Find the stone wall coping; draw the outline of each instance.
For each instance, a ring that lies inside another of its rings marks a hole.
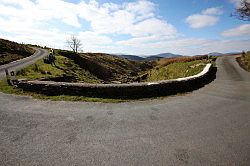
[[[208,72],[212,66],[212,64],[208,64],[204,67],[203,71],[195,75],[187,77],[175,79],[166,80],[151,82],[145,82],[141,83],[137,82],[124,84],[100,84],[82,83],[77,83],[61,82],[45,81],[33,80],[35,81],[24,80],[20,80],[18,81],[25,82],[26,82],[30,84],[36,84],[47,85],[70,86],[87,87],[125,87],[133,87],[144,86],[148,86],[162,84],[178,82],[186,81],[195,79],[204,75]]]

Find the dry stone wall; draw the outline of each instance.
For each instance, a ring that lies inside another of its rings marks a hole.
[[[213,80],[216,76],[216,68],[211,65],[212,64],[207,64],[202,72],[194,76],[183,78],[176,79],[172,80],[167,80],[155,82],[141,83],[119,84],[98,84],[76,83],[59,82],[43,81],[37,81],[19,80],[17,84],[18,87],[26,91],[36,92],[48,95],[64,95],[85,96],[92,97],[115,98],[124,98],[128,99],[139,98],[151,97],[171,95],[179,93],[191,91],[200,88]]]

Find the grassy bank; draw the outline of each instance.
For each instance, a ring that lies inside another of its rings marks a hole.
[[[56,56],[56,59],[55,64],[47,64],[42,61],[44,60],[39,60],[34,64],[27,67],[17,72],[17,77],[20,78],[25,78],[31,80],[37,80],[37,79],[41,80],[54,81],[71,82],[75,82],[96,83],[101,83],[101,80],[99,79],[95,76],[90,73],[90,72],[83,69],[76,64],[71,59],[58,55],[60,56]]]
[[[241,57],[237,58],[237,60],[241,67],[245,69],[246,71],[250,72],[250,51],[246,52],[248,53],[242,53]]]
[[[173,63],[166,66],[162,66],[158,67],[155,68],[150,71],[147,79],[148,82],[153,81],[165,80],[172,79],[180,78],[195,75],[201,72],[205,66],[207,62],[208,61],[202,60],[195,60],[197,61],[185,62]]]

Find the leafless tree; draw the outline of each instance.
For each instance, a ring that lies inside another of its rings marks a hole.
[[[246,21],[250,21],[250,0],[241,0],[239,7],[237,7],[235,12],[231,14],[233,15],[231,16],[233,16],[241,20]]]
[[[76,36],[72,35],[67,41],[68,46],[72,49],[75,54],[79,53],[78,52],[78,51],[82,45],[81,41]]]

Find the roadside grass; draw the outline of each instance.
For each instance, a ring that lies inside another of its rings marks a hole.
[[[151,81],[155,81],[164,80],[180,78],[195,75],[201,72],[204,68],[208,61],[204,60],[195,60],[197,61],[185,62],[180,62],[169,64],[166,66],[159,66],[149,71],[147,80],[145,80],[149,82]]]
[[[240,67],[241,65],[243,69],[244,68],[246,71],[250,72],[250,51],[246,52],[248,53],[242,53],[241,57],[237,58],[238,63],[239,61]]]
[[[77,82],[88,83],[99,83],[102,81],[96,77],[89,72],[83,69],[76,64],[71,60],[68,58],[58,55],[60,56],[56,56],[56,58],[55,65],[43,63],[43,59],[38,61],[34,64],[27,67],[17,72],[17,78],[25,78],[31,80],[35,80],[40,79],[38,80],[57,81]]]
[[[23,91],[22,89],[12,86],[8,85],[7,81],[5,80],[0,80],[0,91],[4,93],[10,94],[14,94],[24,96],[30,96],[36,99],[48,100],[55,101],[75,101],[92,102],[111,103],[119,103],[129,101],[129,100],[122,99],[118,99],[100,98],[93,97],[77,96],[60,95],[58,96],[49,96],[42,94],[31,92]]]

